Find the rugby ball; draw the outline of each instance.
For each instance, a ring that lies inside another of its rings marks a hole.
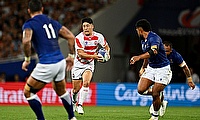
[[[101,56],[102,57],[102,61],[100,61],[98,62],[104,63],[108,61],[109,59],[109,57],[105,49],[103,48],[102,48],[98,50],[98,56]]]

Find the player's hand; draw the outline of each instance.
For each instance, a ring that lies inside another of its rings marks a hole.
[[[97,54],[97,61],[99,62],[103,62],[104,58],[102,56],[98,56]]]
[[[130,60],[130,64],[134,64],[135,62],[140,60],[140,56],[133,56]]]
[[[96,59],[98,61],[102,61],[103,59],[103,57],[98,55],[98,53],[96,53],[93,55],[93,59]]]
[[[69,71],[71,70],[74,64],[74,58],[70,57],[68,57],[65,59],[67,64],[66,66],[66,70]]]
[[[193,90],[195,88],[195,84],[191,81],[188,82],[189,87]]]
[[[24,61],[22,65],[22,70],[27,71],[29,70],[27,69],[29,64],[30,64],[30,61]]]

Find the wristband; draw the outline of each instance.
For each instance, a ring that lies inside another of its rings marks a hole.
[[[24,57],[25,61],[29,62],[31,58],[29,57]]]
[[[73,58],[75,58],[75,55],[74,54],[70,54],[69,52],[68,57]]]
[[[192,82],[192,77],[189,77],[187,78],[188,82]]]

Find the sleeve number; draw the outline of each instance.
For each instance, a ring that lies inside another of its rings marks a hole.
[[[46,25],[48,24],[44,24],[43,27],[45,29],[47,36],[49,39],[54,38],[56,38],[56,35],[53,27],[51,23],[50,24]]]

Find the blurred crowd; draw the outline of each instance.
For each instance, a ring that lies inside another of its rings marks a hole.
[[[1,0],[0,3],[1,8],[0,11],[1,15],[0,18],[0,60],[10,59],[23,57],[22,44],[21,45],[22,31],[22,26],[25,21],[31,17],[27,14],[27,0]],[[90,16],[95,13],[99,10],[107,5],[111,4],[114,0],[41,0],[43,1],[44,9],[44,14],[45,14],[54,19],[59,21],[62,24],[67,27],[71,30],[73,27],[77,26],[82,18]]]

